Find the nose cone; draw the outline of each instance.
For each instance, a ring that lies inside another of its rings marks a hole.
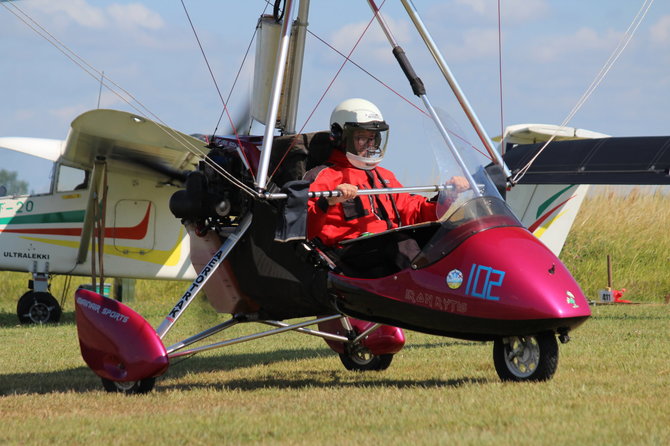
[[[540,320],[581,318],[590,316],[589,304],[579,286],[562,262],[543,244],[525,229],[516,227],[495,228],[475,235],[456,249],[452,260],[459,262],[465,273],[463,295],[473,299],[472,310],[479,314],[500,319]],[[450,259],[445,258],[448,264]]]
[[[577,327],[590,316],[590,307],[579,286],[560,260],[525,228],[508,226],[491,228],[472,235],[450,252],[433,251],[427,255],[434,262],[415,269],[408,269],[388,277],[376,279],[355,279],[331,275],[331,283],[340,296],[338,304],[343,310],[355,316],[425,332],[469,339],[489,340],[504,336],[531,335],[546,332],[566,332]]]

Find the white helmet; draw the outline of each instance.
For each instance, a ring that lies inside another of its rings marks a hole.
[[[348,159],[353,166],[365,170],[371,170],[383,160],[388,139],[388,131],[389,127],[384,120],[380,110],[372,103],[364,99],[352,98],[344,101],[337,105],[333,111],[330,118],[331,132],[334,144],[345,152]]]

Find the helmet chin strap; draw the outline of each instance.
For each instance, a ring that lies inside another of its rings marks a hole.
[[[347,151],[346,156],[350,163],[355,167],[359,169],[366,170],[371,170],[374,168],[382,161],[383,157],[371,158],[355,155]]]

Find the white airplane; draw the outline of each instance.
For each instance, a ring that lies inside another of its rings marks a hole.
[[[93,110],[76,117],[65,141],[29,138],[0,138],[0,148],[44,159],[54,163],[49,192],[27,195],[9,195],[6,187],[0,199],[0,270],[30,272],[29,290],[18,300],[17,312],[21,323],[58,321],[62,310],[49,291],[49,274],[119,278],[190,279],[196,276],[189,258],[189,239],[183,226],[171,214],[168,208],[169,197],[176,190],[170,177],[129,162],[150,157],[161,162],[165,169],[185,170],[192,169],[195,155],[179,146],[186,143],[196,149],[205,147],[205,142],[166,128],[130,113],[110,110]],[[30,164],[39,164],[34,157]]]

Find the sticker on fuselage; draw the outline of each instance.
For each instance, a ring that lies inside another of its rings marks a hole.
[[[576,302],[574,294],[569,291],[567,291],[566,294],[566,303],[572,306],[573,309],[575,309],[579,308],[579,306]]]
[[[465,292],[466,295],[487,300],[495,301],[499,301],[501,297],[491,294],[495,292],[494,287],[501,287],[506,273],[503,271],[494,269],[490,267],[482,265],[472,264],[468,277]]]
[[[459,269],[454,269],[449,272],[446,278],[446,282],[450,289],[456,289],[460,288],[463,282],[463,274]]]

